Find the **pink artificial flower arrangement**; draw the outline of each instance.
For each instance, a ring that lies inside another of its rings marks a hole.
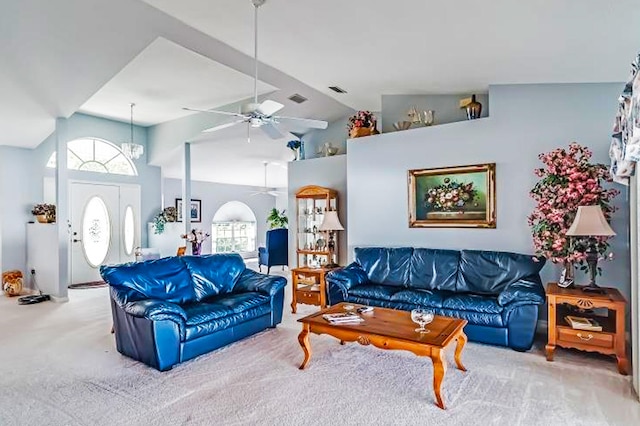
[[[532,229],[534,247],[536,255],[543,256],[555,263],[578,263],[583,264],[586,257],[585,251],[588,245],[589,237],[567,237],[566,233],[573,222],[579,205],[600,205],[607,221],[610,221],[612,213],[617,209],[611,205],[612,199],[619,194],[619,190],[602,188],[601,181],[611,182],[612,180],[607,167],[603,164],[592,164],[588,161],[592,155],[592,151],[572,141],[568,150],[561,148],[538,155],[545,167],[533,171],[541,179],[530,192],[530,196],[536,201],[536,207],[528,218],[528,222]],[[598,237],[597,250],[603,257],[609,247],[608,237]]]

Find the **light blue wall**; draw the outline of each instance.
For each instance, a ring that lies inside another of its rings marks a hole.
[[[385,133],[396,131],[392,124],[399,121],[410,121],[407,113],[414,105],[419,112],[429,110],[435,110],[434,118],[435,117],[434,125],[438,125],[466,120],[466,111],[459,108],[459,101],[463,98],[472,96],[468,94],[463,95],[382,95],[381,101],[382,109],[382,132]],[[487,94],[476,94],[476,100],[482,104],[482,112],[481,117],[485,117],[489,116],[489,103]]]
[[[276,198],[270,195],[251,195],[258,187],[217,183],[197,181],[193,181],[191,185],[192,198],[202,200],[202,223],[192,223],[193,228],[202,229],[207,232],[211,232],[211,226],[214,215],[223,204],[232,201],[239,201],[248,205],[256,216],[257,226],[257,238],[256,242],[258,246],[264,246],[268,227],[266,219],[271,209],[276,208]],[[164,182],[165,205],[174,206],[176,198],[182,198],[182,181],[178,179],[172,179],[166,178]],[[205,253],[210,253],[212,240],[208,239],[203,247]]]
[[[321,149],[326,142],[330,142],[335,147],[339,148],[338,154],[345,154],[347,146],[346,141],[348,137],[348,132],[347,125],[349,116],[346,116],[329,124],[326,130],[312,130],[306,133],[302,138],[305,142],[305,158],[309,159],[321,157],[324,155],[316,152]]]
[[[607,163],[612,122],[622,84],[557,84],[492,86],[489,93],[491,116],[487,118],[384,134],[362,139],[349,141],[347,161],[348,189],[349,244],[350,250],[357,246],[417,246],[437,248],[502,250],[529,253],[533,251],[531,235],[526,219],[535,205],[527,193],[539,179],[532,173],[535,168],[542,167],[537,155],[576,141],[591,148],[594,152],[593,161]],[[497,162],[497,229],[413,229],[408,226],[407,170],[414,169],[487,163]],[[616,185],[623,193],[614,201],[618,209],[611,224],[618,235],[611,240],[616,259],[611,263],[603,263],[604,274],[600,283],[619,288],[628,299],[630,291],[628,193],[625,187]],[[558,279],[559,269],[548,265],[543,272],[543,280],[548,281]]]
[[[36,189],[36,181],[33,175],[33,150],[4,146],[0,146],[0,237],[1,243],[0,270],[18,269],[25,273],[26,257],[26,223],[34,218],[30,212],[34,202],[34,193]]]
[[[0,201],[1,205],[0,224],[2,250],[0,267],[4,270],[9,269],[19,269],[25,272],[26,258],[26,223],[34,218],[30,213],[32,205],[43,201],[43,177],[54,177],[55,170],[46,168],[46,164],[55,147],[55,138],[52,134],[35,149],[25,149],[0,146]],[[161,201],[160,186],[160,168],[146,165],[146,154],[135,162],[139,175],[134,177],[87,172],[69,171],[70,179],[100,182],[111,182],[137,184],[141,185],[141,218],[144,223],[150,220],[160,208]],[[70,138],[93,137],[104,139],[119,145],[130,139],[130,124],[79,114],[75,114],[68,119],[68,130]],[[134,126],[134,142],[144,145],[147,152],[147,128]],[[146,246],[147,236],[147,227],[142,227],[142,243]]]

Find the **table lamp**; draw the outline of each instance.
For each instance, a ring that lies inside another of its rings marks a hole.
[[[589,237],[589,245],[586,251],[586,259],[590,273],[590,281],[588,285],[581,289],[586,292],[604,293],[604,290],[596,284],[597,264],[599,256],[597,249],[597,241],[595,237],[604,236],[615,236],[616,234],[609,225],[599,205],[593,205],[589,206],[579,206],[574,221],[566,234],[568,236],[585,236]]]
[[[327,231],[329,234],[328,246],[329,252],[329,261],[324,267],[331,268],[335,268],[339,266],[339,265],[335,263],[334,259],[335,243],[334,239],[335,231],[340,231],[345,229],[340,222],[336,210],[330,210],[325,212],[324,216],[323,221],[319,228],[318,227],[319,231]]]

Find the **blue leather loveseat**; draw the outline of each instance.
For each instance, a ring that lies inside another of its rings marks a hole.
[[[213,254],[215,255],[171,257],[143,262],[100,267],[101,275],[110,287],[112,309],[117,350],[123,354],[162,371],[167,370],[179,363],[208,352],[268,328],[274,327],[281,322],[283,309],[285,278],[264,275],[246,268],[242,258],[236,254]]]
[[[436,314],[461,318],[468,321],[465,331],[470,340],[509,347],[521,351],[530,349],[533,342],[538,316],[538,308],[545,300],[545,294],[539,274],[544,264],[544,259],[535,259],[530,255],[502,252],[466,250],[459,251],[422,248],[355,248],[355,262],[344,268],[333,271],[326,277],[329,304],[333,304],[344,301],[361,304],[407,310],[423,307],[433,308]]]

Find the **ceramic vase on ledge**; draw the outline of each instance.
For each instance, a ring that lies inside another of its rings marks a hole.
[[[474,94],[470,103],[465,107],[467,115],[467,119],[470,120],[480,118],[482,110],[482,105],[481,103],[476,101],[476,95]]]

